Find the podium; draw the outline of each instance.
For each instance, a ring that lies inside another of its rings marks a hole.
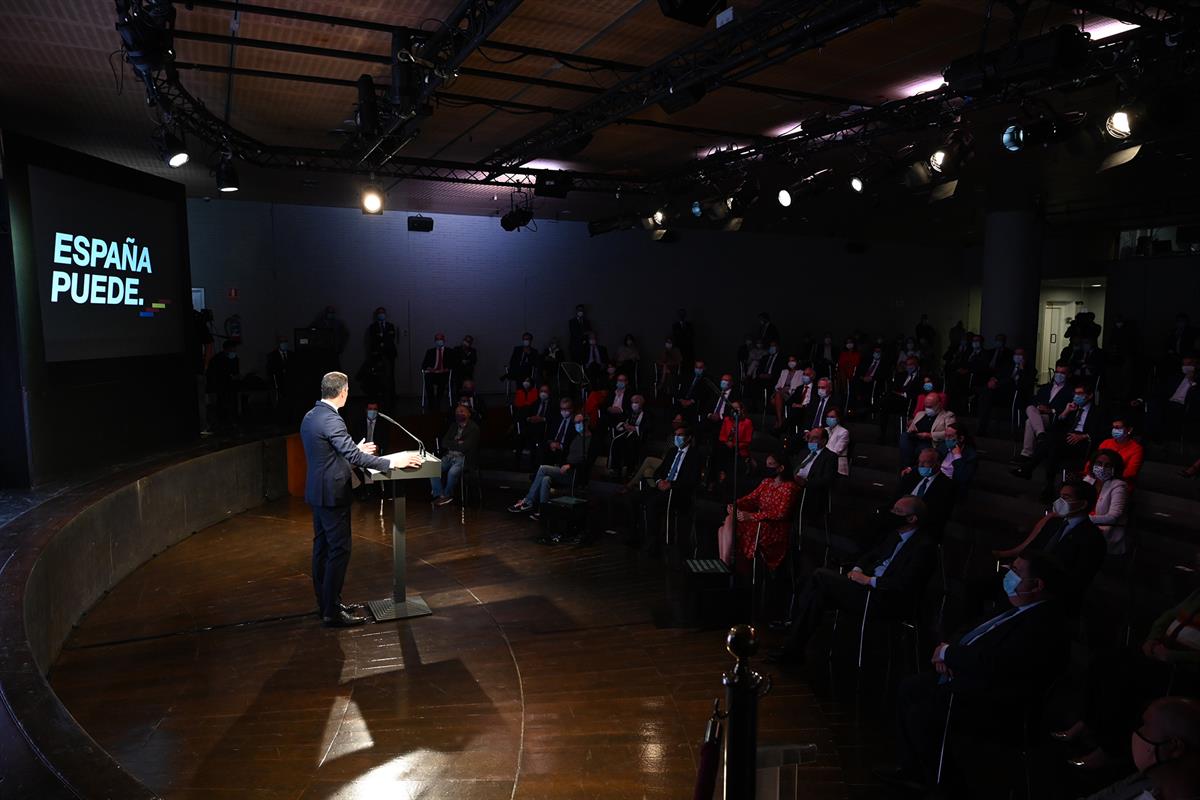
[[[431,609],[419,596],[406,594],[406,497],[396,489],[400,481],[441,477],[441,460],[425,452],[422,464],[416,468],[406,469],[396,468],[384,471],[367,470],[366,479],[368,483],[390,483],[393,503],[393,592],[390,598],[368,602],[367,607],[377,622],[414,618],[433,614]]]

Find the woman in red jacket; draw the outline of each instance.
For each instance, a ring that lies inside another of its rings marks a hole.
[[[727,564],[733,564],[733,552],[736,537],[739,569],[749,570],[757,551],[762,553],[769,569],[774,570],[782,563],[786,554],[793,507],[799,491],[785,463],[773,454],[767,457],[766,466],[768,476],[751,493],[736,501],[736,510],[733,504],[727,506],[727,516],[718,534],[720,558]]]

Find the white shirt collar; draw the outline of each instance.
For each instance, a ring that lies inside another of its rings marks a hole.
[[[335,404],[329,399],[322,398],[320,402],[327,404],[331,408],[336,412],[340,411]]]

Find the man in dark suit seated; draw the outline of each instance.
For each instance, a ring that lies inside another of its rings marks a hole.
[[[705,373],[705,362],[701,359],[697,359],[694,363],[693,373],[689,376],[683,375],[679,383],[679,391],[675,399],[675,413],[682,415],[690,424],[696,424],[700,422],[702,410],[706,410],[709,402],[711,382]]]
[[[528,448],[533,466],[537,466],[538,455],[548,438],[548,427],[551,416],[555,414],[556,405],[551,398],[551,392],[548,384],[543,384],[538,391],[537,399],[530,405],[514,411],[517,416],[516,422],[517,432],[517,469],[521,469],[521,454]]]
[[[574,411],[574,405],[571,399],[567,397],[562,397],[559,402],[559,414],[547,420],[546,438],[538,455],[538,464],[561,464],[565,454],[575,436],[575,429],[572,422]]]
[[[617,423],[613,428],[608,467],[610,476],[623,479],[626,470],[633,471],[641,462],[645,445],[652,431],[652,417],[645,408],[645,397],[639,394],[631,397],[628,411],[623,420]]]
[[[584,345],[582,364],[588,376],[595,385],[605,382],[608,363],[608,352],[606,347],[598,343],[597,334],[593,331],[589,331]]]
[[[1072,399],[1073,393],[1070,383],[1070,367],[1065,361],[1058,361],[1050,382],[1039,386],[1030,404],[1024,411],[1023,446],[1017,462],[1025,463],[1033,454],[1038,442],[1046,436],[1048,427]]]
[[[527,332],[522,335],[522,342],[520,346],[515,346],[511,353],[506,372],[502,379],[517,382],[527,378],[536,379],[540,360],[539,354],[533,346],[533,337],[531,333]]]
[[[691,429],[685,426],[675,428],[671,447],[666,452],[661,463],[655,472],[651,486],[629,496],[633,503],[635,527],[641,510],[647,526],[643,548],[651,555],[659,555],[664,537],[664,516],[669,525],[668,509],[682,518],[692,510],[692,494],[700,483],[703,457],[694,443]],[[687,530],[681,522],[677,530]]]
[[[885,363],[882,343],[876,343],[867,356],[863,358],[850,382],[849,400],[852,408],[852,414],[862,415],[875,409],[882,400],[880,387],[885,384],[888,375]]]
[[[1073,399],[1053,420],[1046,436],[1037,442],[1032,456],[1025,464],[1012,470],[1012,474],[1027,479],[1031,477],[1035,468],[1044,461],[1046,465],[1046,491],[1047,497],[1063,469],[1079,470],[1094,447],[1104,440],[1109,429],[1109,418],[1094,406],[1094,392],[1086,382],[1077,382],[1074,388]]]
[[[422,464],[418,454],[398,455],[391,460],[376,456],[376,445],[366,442],[356,446],[338,412],[345,405],[348,395],[348,377],[341,372],[331,372],[322,377],[321,398],[305,416],[299,429],[306,459],[305,501],[312,507],[314,532],[312,563],[313,584],[322,621],[328,626],[345,627],[364,623],[366,619],[351,613],[353,608],[341,604],[341,591],[351,552],[351,466],[386,471],[394,467],[409,468]]]
[[[1010,357],[1002,361],[1002,369],[993,373],[979,391],[979,402],[978,409],[979,427],[978,436],[986,436],[991,424],[995,409],[1000,409],[1012,423],[1015,408],[1018,415],[1028,406],[1033,390],[1035,375],[1033,367],[1026,363],[1026,351],[1018,346],[1012,353]]]
[[[942,770],[944,797],[980,797],[983,790],[979,780],[968,781],[957,756],[978,752],[976,745],[981,738],[1000,739],[1019,745],[1025,713],[1037,713],[1041,697],[1067,666],[1070,644],[1058,599],[1065,576],[1057,558],[1036,550],[1024,551],[1003,578],[1009,608],[935,647],[931,660],[935,670],[911,676],[902,683],[897,696],[899,769],[878,775],[888,783],[919,791],[935,784],[947,715],[953,700],[950,730]]]
[[[450,372],[453,367],[453,355],[445,346],[445,334],[435,333],[434,346],[426,351],[421,366],[424,390],[424,403],[426,411],[436,410],[449,400],[448,384]]]
[[[358,442],[375,444],[377,454],[387,454],[389,450],[389,429],[385,423],[378,418],[379,406],[378,402],[369,402],[363,414],[354,416],[348,428],[353,439]],[[364,499],[369,495],[379,496],[384,489],[381,483],[361,485],[358,489],[359,499]]]
[[[916,469],[906,468],[902,473],[897,489],[897,497],[912,496],[922,498],[928,510],[923,517],[922,530],[935,541],[940,541],[946,525],[952,511],[955,495],[954,481],[943,473],[940,468],[941,457],[935,448],[924,448],[918,455],[918,463]]]
[[[1070,611],[1082,607],[1083,597],[1106,557],[1107,545],[1103,535],[1088,515],[1096,500],[1096,490],[1093,484],[1077,479],[1071,479],[1061,485],[1050,515],[1040,518],[1025,541],[1014,548],[993,552],[998,559],[1007,559],[1026,549],[1035,549],[1052,555],[1064,571],[1064,579],[1056,596]]]
[[[866,611],[870,618],[903,616],[911,613],[924,590],[935,564],[934,546],[924,530],[925,502],[918,497],[904,496],[896,500],[890,511],[891,531],[885,539],[858,559],[857,565],[844,575],[835,570],[823,568],[815,570],[805,583],[797,599],[797,611],[783,645],[769,652],[769,661],[799,663],[804,661],[807,643],[820,624],[824,610],[835,608],[859,615]]]
[[[828,443],[828,430],[824,427],[814,427],[805,434],[806,447],[803,455],[794,458],[794,480],[803,493],[802,507],[805,519],[818,519],[825,513],[828,507],[830,494],[837,480],[838,455],[826,447]]]

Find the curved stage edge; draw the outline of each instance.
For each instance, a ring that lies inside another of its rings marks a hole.
[[[157,796],[126,771],[80,727],[50,687],[46,676],[76,624],[107,592],[143,563],[199,530],[287,493],[287,439],[279,437],[246,443],[211,446],[151,462],[63,492],[0,528],[0,747],[0,792],[4,797],[149,799]]]

